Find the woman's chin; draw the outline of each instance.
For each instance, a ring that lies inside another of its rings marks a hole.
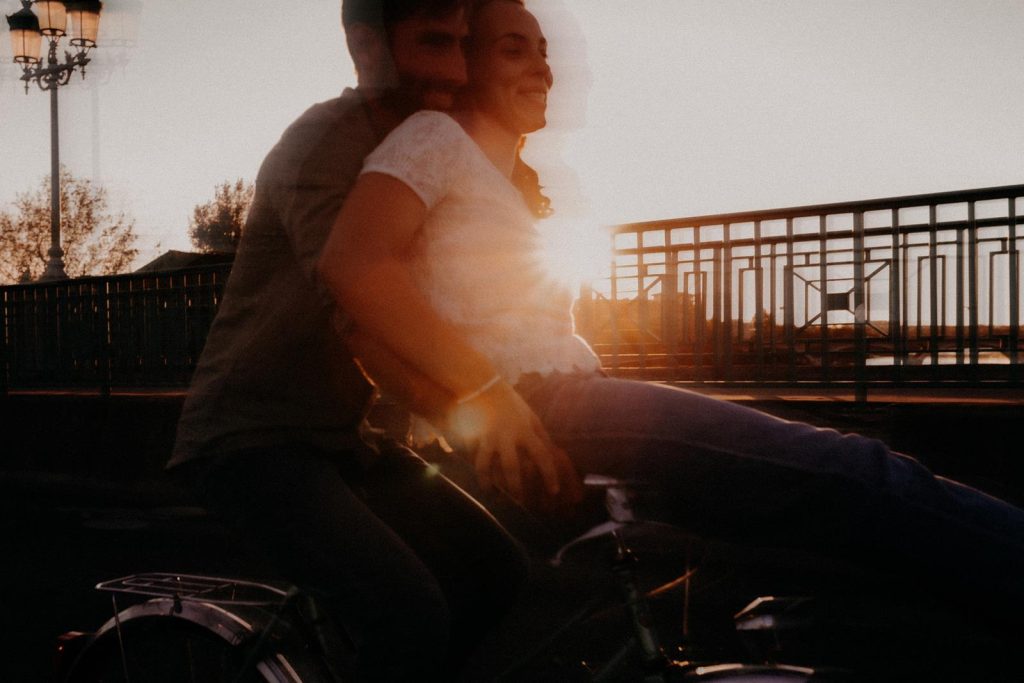
[[[526,135],[538,131],[546,126],[546,117],[543,115],[537,116],[523,117],[520,122],[518,133],[521,135]]]

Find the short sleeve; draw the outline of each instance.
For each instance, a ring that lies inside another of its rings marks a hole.
[[[423,111],[412,115],[393,131],[365,160],[362,173],[376,172],[392,176],[410,187],[430,209],[444,197],[457,177],[463,165],[465,145],[469,139],[459,124],[446,114],[433,111]]]

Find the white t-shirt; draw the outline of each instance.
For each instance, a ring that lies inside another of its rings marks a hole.
[[[438,313],[462,331],[468,342],[488,358],[507,381],[514,384],[523,373],[597,371],[600,362],[584,341],[574,334],[570,293],[546,274],[540,256],[541,241],[532,216],[519,192],[485,155],[454,119],[440,112],[424,111],[413,115],[391,133],[365,161],[362,173],[374,172],[390,175],[410,187],[428,208],[427,219],[415,239],[413,262],[414,279]]]

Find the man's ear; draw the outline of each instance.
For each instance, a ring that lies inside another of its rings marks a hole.
[[[346,29],[346,42],[360,81],[360,85],[374,85],[376,81],[380,80],[386,70],[386,65],[390,63],[390,56],[386,34],[382,28],[363,23],[354,23]]]

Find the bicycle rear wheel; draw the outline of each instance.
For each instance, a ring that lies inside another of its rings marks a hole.
[[[203,603],[175,603],[166,599],[156,599],[129,608],[104,625],[75,661],[65,681],[72,683],[325,683],[330,680],[324,671],[300,645],[293,645],[286,633],[274,633],[268,638],[261,638],[258,624],[244,614]]]

